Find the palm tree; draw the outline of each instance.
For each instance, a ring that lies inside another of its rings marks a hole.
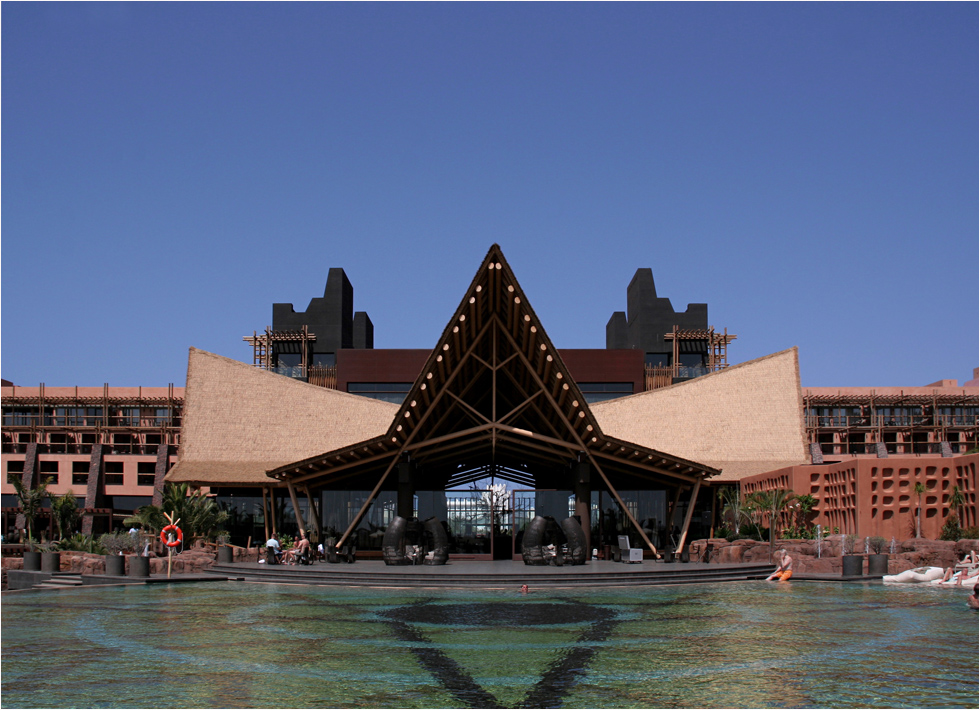
[[[79,518],[77,502],[73,492],[69,490],[64,495],[51,498],[51,511],[58,529],[59,539],[64,540],[74,534]]]
[[[162,510],[158,506],[150,505],[144,505],[135,510],[133,514],[122,521],[124,526],[137,526],[150,533],[155,533],[161,530],[166,523]]]
[[[47,495],[47,482],[39,483],[35,489],[29,489],[24,486],[20,477],[14,476],[12,481],[24,515],[27,533],[28,545],[33,539],[32,529],[34,521],[40,512],[43,500]]]
[[[950,491],[948,502],[949,510],[955,513],[958,517],[959,513],[959,509],[965,502],[965,498],[963,494],[959,489],[957,485],[953,485]]]
[[[916,538],[921,538],[921,498],[926,489],[925,485],[921,482],[916,482],[913,488],[913,491],[917,496],[916,525]]]
[[[718,492],[718,498],[723,503],[722,516],[723,518],[731,521],[734,528],[735,535],[738,536],[740,532],[740,526],[742,522],[751,520],[750,511],[746,498],[742,496],[740,491],[737,487],[731,486],[722,487]]]
[[[753,494],[756,503],[762,512],[769,516],[769,531],[770,553],[771,555],[774,542],[774,531],[778,523],[780,515],[796,497],[792,490],[785,489],[776,489],[768,491],[759,491]]]

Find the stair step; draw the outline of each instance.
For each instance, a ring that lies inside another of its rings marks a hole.
[[[496,587],[525,584],[571,587],[584,586],[648,586],[672,584],[710,583],[764,578],[771,570],[771,565],[749,565],[693,569],[673,568],[648,569],[641,571],[621,571],[613,570],[598,572],[572,571],[560,572],[538,568],[517,569],[498,573],[476,572],[468,574],[464,572],[400,571],[372,570],[368,572],[357,572],[332,566],[318,566],[314,568],[249,567],[244,569],[241,565],[218,564],[208,571],[246,581],[285,582],[332,586],[387,586]]]

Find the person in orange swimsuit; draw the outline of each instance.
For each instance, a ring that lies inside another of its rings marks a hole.
[[[781,581],[787,581],[793,576],[792,567],[792,558],[784,549],[777,551],[776,556],[778,563],[776,570],[765,580],[770,581],[776,580]]]

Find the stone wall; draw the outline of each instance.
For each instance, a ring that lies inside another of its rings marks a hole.
[[[895,543],[896,552],[889,557],[888,574],[897,574],[906,570],[924,566],[949,567],[957,563],[970,551],[978,552],[978,540],[961,540],[953,542],[919,539],[911,539]],[[793,568],[796,573],[827,574],[841,574],[841,536],[834,536],[821,542],[819,558],[817,552],[817,542],[813,540],[776,540],[772,550],[786,549],[793,558]],[[771,563],[769,543],[750,540],[738,540],[730,542],[722,538],[706,539],[691,542],[691,561],[698,560],[706,544],[712,544],[709,563]],[[864,550],[862,539],[859,544],[861,554]]]
[[[105,559],[103,555],[72,551],[61,551],[60,572],[90,575],[105,575]],[[214,565],[215,554],[207,550],[193,549],[184,551],[174,556],[172,572],[193,574],[200,573]],[[167,557],[150,557],[150,574],[167,574]],[[23,570],[23,558],[15,557],[4,557],[2,561],[2,569]],[[129,574],[129,560],[133,555],[126,555],[126,574]]]

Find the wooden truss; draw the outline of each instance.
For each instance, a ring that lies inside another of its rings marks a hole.
[[[327,486],[356,477],[376,481],[372,493],[337,544],[339,548],[353,531],[399,461],[410,460],[423,472],[426,489],[441,489],[469,480],[466,476],[482,471],[525,487],[571,489],[573,465],[587,461],[615,499],[649,549],[657,551],[616,491],[624,483],[657,484],[692,491],[689,512],[703,478],[719,473],[713,468],[604,435],[584,398],[536,316],[498,246],[494,244],[385,435],[272,470],[268,475],[286,483],[292,496],[297,486]],[[691,519],[688,513],[684,534]]]
[[[253,336],[243,336],[243,340],[253,346],[253,364],[257,367],[268,370],[272,368],[273,343],[296,342],[300,344],[301,362],[302,370],[305,376],[309,363],[309,345],[317,340],[315,334],[308,332],[308,326],[304,325],[300,331],[274,331],[267,326],[264,333],[258,335],[257,331],[253,331]]]

